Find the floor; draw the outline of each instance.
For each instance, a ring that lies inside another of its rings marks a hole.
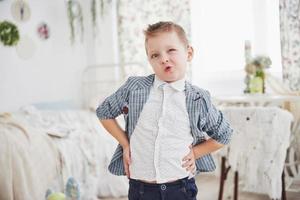
[[[197,183],[199,191],[198,192],[197,199],[200,200],[217,200],[218,198],[219,183],[219,179],[216,177],[212,175],[199,175],[197,179]],[[270,200],[270,199],[267,195],[257,194],[252,193],[240,192],[238,195],[238,199],[241,200]],[[300,192],[294,192],[288,191],[287,194],[287,200],[300,200]],[[300,190],[300,179],[295,181],[294,180],[292,187],[297,189]],[[123,198],[105,198],[105,200],[129,200],[125,197]],[[227,198],[223,198],[223,200],[225,200],[234,199],[229,197]]]

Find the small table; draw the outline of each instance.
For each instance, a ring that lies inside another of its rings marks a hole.
[[[271,106],[280,107],[289,111],[295,114],[295,118],[292,124],[291,130],[292,140],[295,138],[293,137],[300,128],[300,120],[299,116],[293,108],[293,104],[300,104],[300,96],[287,95],[265,94],[242,94],[244,95],[222,96],[218,96],[212,97],[214,104],[219,107],[225,107],[229,106],[240,107],[267,107]],[[285,189],[284,176],[284,172],[282,175],[282,183],[283,181],[282,187],[283,191],[282,196],[283,199],[286,199]],[[222,165],[223,171],[225,166],[225,159],[223,156],[222,161]],[[225,180],[228,169],[227,172],[221,172],[221,175],[225,176]],[[237,199],[237,190],[235,187],[235,199]],[[219,199],[222,199],[221,191],[220,189]],[[294,162],[296,161],[291,161]]]
[[[218,96],[212,97],[212,99],[215,105],[221,107],[233,106],[238,107],[260,106],[264,107],[267,106],[274,106],[282,108],[294,114],[294,120],[291,128],[292,138],[291,140],[293,140],[295,135],[299,130],[300,132],[300,117],[298,113],[297,115],[297,111],[293,110],[292,105],[296,103],[300,105],[300,96],[292,95],[288,95],[266,94],[240,94],[242,95],[222,96]]]

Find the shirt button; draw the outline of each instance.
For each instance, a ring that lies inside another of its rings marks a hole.
[[[166,190],[166,185],[164,184],[161,185],[161,190]]]

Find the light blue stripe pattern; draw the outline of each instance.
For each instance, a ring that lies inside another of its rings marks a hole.
[[[218,142],[224,144],[228,144],[232,133],[232,129],[223,115],[211,102],[210,95],[208,91],[199,88],[186,81],[185,84],[186,104],[190,122],[191,129],[191,133],[194,139],[193,145],[199,144],[205,140],[205,136],[206,134]],[[139,118],[139,116],[149,96],[151,87],[152,87],[154,80],[154,74],[144,77],[131,77],[114,93],[105,99],[103,103],[97,108],[96,113],[99,119],[113,119],[122,114],[122,111],[125,106],[128,108],[128,113],[123,113],[125,121],[125,131],[129,139],[133,132]],[[110,172],[116,175],[125,175],[122,156],[122,148],[119,144],[108,167]],[[202,172],[212,171],[216,168],[212,156],[208,154],[196,160],[197,173]]]

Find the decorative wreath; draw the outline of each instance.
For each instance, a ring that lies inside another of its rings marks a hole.
[[[17,26],[12,23],[7,21],[2,21],[4,22],[0,22],[0,41],[6,46],[13,46],[17,45],[18,42],[20,38],[19,36],[19,32]]]

